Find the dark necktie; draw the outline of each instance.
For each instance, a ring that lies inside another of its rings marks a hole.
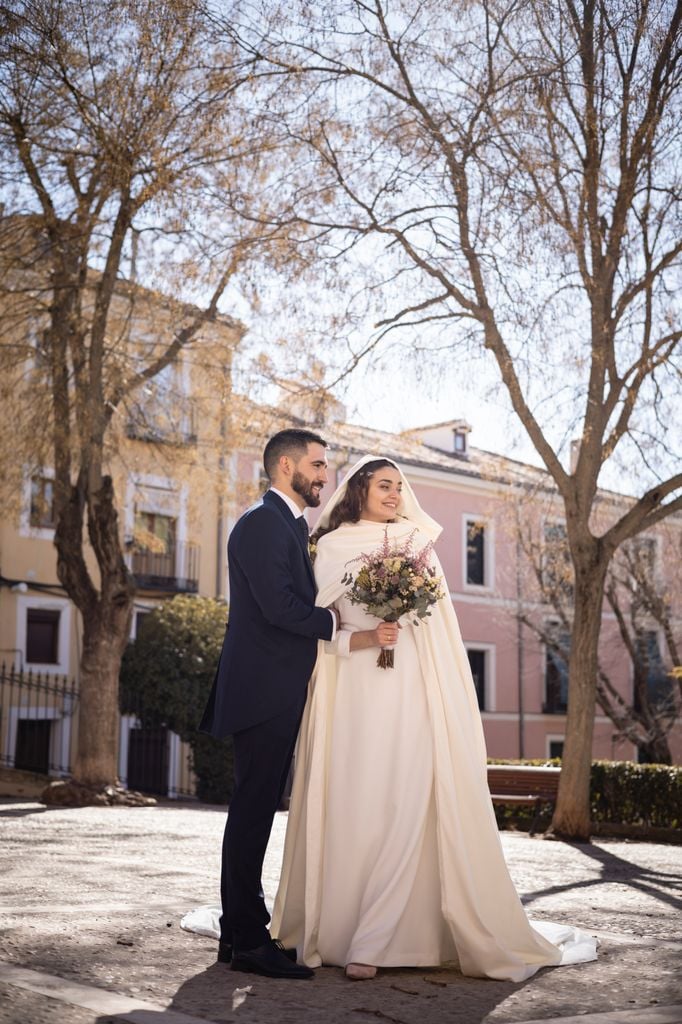
[[[309,533],[308,525],[306,520],[304,516],[300,516],[297,520],[297,524],[301,534],[302,539],[304,543],[306,550],[308,549]]]

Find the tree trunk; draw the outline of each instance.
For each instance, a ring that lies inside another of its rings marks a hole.
[[[574,619],[571,642],[566,732],[558,796],[551,827],[553,834],[571,839],[588,840],[590,836],[590,780],[598,666],[598,646],[602,612],[602,598],[608,559],[598,560],[583,556],[585,564],[576,568],[574,603]]]
[[[78,745],[73,774],[78,781],[96,788],[114,783],[118,777],[119,727],[119,674],[123,652],[128,638],[129,607],[118,607],[105,614],[96,613],[85,620],[83,634],[83,655],[81,659],[80,700],[78,723]]]
[[[115,783],[118,773],[119,711],[118,702],[120,662],[128,639],[130,616],[133,602],[110,608],[105,615],[98,610],[84,618],[83,652],[81,663],[77,753],[73,764],[73,776],[79,783],[96,788]]]
[[[667,738],[664,734],[660,733],[647,742],[640,742],[638,746],[642,763],[659,764],[665,764],[670,765],[673,763],[670,749]]]
[[[59,508],[55,537],[58,576],[68,595],[80,611],[83,624],[83,648],[80,663],[80,699],[77,752],[73,763],[73,776],[76,782],[95,788],[115,784],[118,775],[119,679],[121,659],[128,639],[134,596],[134,585],[126,566],[121,547],[112,478],[95,474],[96,490],[88,486],[92,474],[83,466],[76,484],[70,488],[69,500]],[[99,570],[99,587],[92,581],[86,562],[83,543],[84,511],[86,507],[88,532]]]

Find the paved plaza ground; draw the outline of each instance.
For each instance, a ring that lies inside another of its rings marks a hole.
[[[373,982],[349,983],[338,968],[321,968],[311,982],[276,981],[237,973],[215,962],[216,942],[180,930],[181,915],[197,905],[217,902],[220,845],[225,811],[214,807],[166,804],[150,808],[46,809],[36,803],[3,798],[0,802],[0,888],[3,894],[0,927],[0,1024],[198,1024],[202,1021],[242,1024],[499,1024],[561,1019],[564,1024],[682,1024],[682,850],[677,846],[603,839],[587,845],[558,843],[509,832],[501,836],[511,872],[531,917],[577,924],[600,937],[600,955],[597,963],[542,971],[523,985],[463,978],[456,968],[385,970]],[[276,888],[286,816],[279,814],[266,861],[265,888],[271,902]]]

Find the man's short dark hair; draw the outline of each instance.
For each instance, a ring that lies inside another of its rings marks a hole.
[[[297,461],[306,454],[308,445],[312,443],[321,444],[325,449],[329,446],[321,436],[305,429],[293,429],[284,429],[272,436],[266,444],[263,455],[264,468],[267,476],[271,480],[276,469],[280,458],[285,455],[290,457]]]

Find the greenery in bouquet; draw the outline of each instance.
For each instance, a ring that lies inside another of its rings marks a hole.
[[[431,563],[432,543],[428,543],[417,552],[414,548],[415,529],[402,544],[389,542],[387,527],[380,549],[368,554],[364,553],[346,565],[361,562],[362,566],[355,576],[350,570],[342,577],[342,583],[349,585],[345,595],[351,603],[363,606],[368,613],[384,621],[396,622],[404,615],[410,616],[414,625],[431,614],[430,608],[444,596],[442,580]],[[383,668],[394,667],[393,649],[383,647],[376,664]]]

